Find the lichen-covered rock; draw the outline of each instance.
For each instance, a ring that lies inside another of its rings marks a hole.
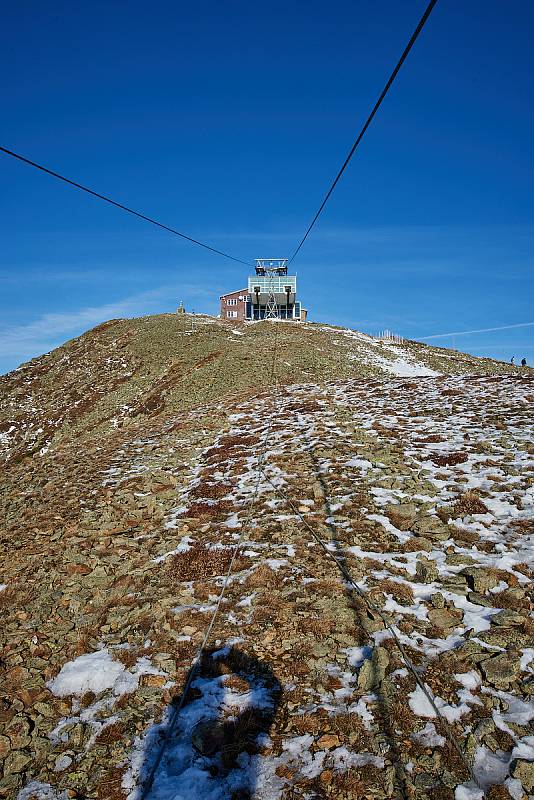
[[[385,513],[388,517],[393,525],[401,531],[405,531],[409,530],[416,519],[418,511],[418,507],[413,503],[400,503],[398,504],[390,504],[385,507]]]
[[[460,624],[461,622],[457,615],[444,608],[431,608],[428,612],[428,617],[431,624],[441,629],[446,630],[453,628]]]
[[[23,772],[27,766],[31,761],[31,754],[26,750],[12,750],[7,756],[4,761],[4,776],[8,776],[12,774],[17,774]]]
[[[511,773],[514,778],[518,779],[525,790],[530,792],[530,791],[534,790],[534,762],[518,759],[512,763]]]
[[[421,557],[417,560],[416,573],[418,580],[425,583],[432,583],[437,579],[439,572],[437,563],[433,560]]]
[[[385,676],[387,667],[389,663],[389,652],[384,648],[376,645],[373,649],[370,659],[366,659],[362,664],[358,673],[358,688],[364,691],[369,691],[380,686]]]
[[[515,681],[520,672],[520,664],[518,659],[506,653],[501,653],[481,662],[481,668],[487,680],[494,686],[499,689],[506,689],[511,683]]]
[[[491,571],[482,567],[467,567],[460,572],[466,579],[470,587],[476,592],[482,593],[499,585],[501,579],[495,575],[494,571]]]
[[[518,613],[508,609],[504,609],[491,617],[491,624],[499,626],[507,627],[522,626],[526,621],[526,617]]]

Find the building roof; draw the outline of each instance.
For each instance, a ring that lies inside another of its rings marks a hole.
[[[248,293],[248,288],[246,288],[239,290],[235,290],[231,292],[226,293],[220,296],[219,299],[223,299],[224,298],[234,294],[242,294],[247,295]]]

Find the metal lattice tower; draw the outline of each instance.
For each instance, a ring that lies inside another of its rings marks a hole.
[[[279,316],[278,307],[275,296],[275,292],[274,277],[275,273],[274,269],[267,268],[266,272],[269,279],[268,286],[268,296],[265,311],[265,318],[276,318]]]

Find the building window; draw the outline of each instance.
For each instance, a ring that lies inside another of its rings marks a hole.
[[[237,318],[238,316],[238,312],[236,311],[227,311],[227,317],[230,318]]]
[[[227,299],[226,303],[228,304],[226,305],[237,305],[238,301],[236,298],[230,298],[232,299]]]

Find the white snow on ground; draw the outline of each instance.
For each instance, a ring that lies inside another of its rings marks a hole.
[[[445,737],[437,733],[435,726],[433,723],[428,722],[423,729],[411,735],[411,739],[427,747],[443,746],[445,743]]]
[[[204,800],[226,800],[240,790],[251,794],[258,800],[277,800],[281,795],[286,782],[277,775],[278,768],[285,766],[297,771],[305,778],[316,778],[325,768],[326,758],[330,769],[341,772],[351,768],[370,764],[383,769],[384,758],[368,753],[355,753],[342,746],[330,751],[311,751],[314,736],[306,735],[289,738],[282,743],[282,753],[277,756],[263,756],[240,753],[237,766],[229,771],[222,770],[219,756],[201,756],[192,745],[192,734],[198,722],[220,718],[221,714],[229,713],[234,716],[255,709],[271,709],[273,702],[268,690],[261,682],[251,678],[250,689],[245,695],[225,688],[223,676],[212,679],[197,678],[192,684],[201,694],[200,698],[185,706],[180,715],[180,722],[175,735],[169,743],[146,800],[197,800],[200,796]],[[123,788],[129,791],[128,800],[139,800],[141,795],[140,781],[149,774],[150,768],[159,751],[160,738],[168,719],[150,729],[144,739],[136,739],[136,750],[129,769],[123,780]],[[268,737],[261,735],[264,745],[269,743]],[[215,777],[209,773],[211,764]]]
[[[73,724],[81,723],[92,733],[84,748],[90,749],[103,729],[117,721],[120,717],[113,713],[115,703],[120,696],[133,692],[137,689],[141,677],[146,674],[165,675],[162,671],[155,668],[146,657],[140,658],[130,671],[119,662],[113,659],[107,649],[103,648],[95,652],[83,655],[64,665],[56,677],[47,683],[48,688],[58,697],[72,697],[72,716],[62,718],[56,726],[48,735],[53,744],[68,741],[68,731]],[[82,707],[80,698],[89,691],[97,695],[105,694],[86,707]]]
[[[436,376],[441,374],[413,361],[408,361],[406,358],[396,357],[391,361],[380,355],[373,354],[371,364],[375,365],[387,372],[393,375],[401,377]]]
[[[118,696],[133,691],[137,688],[140,677],[145,674],[163,674],[152,666],[147,658],[141,658],[133,668],[132,672],[128,671],[119,661],[114,660],[107,649],[104,648],[95,652],[82,655],[74,660],[63,665],[58,675],[47,683],[47,687],[57,696],[64,697],[71,695],[81,696],[85,693],[90,691],[97,694],[107,689],[112,689],[114,695]]]
[[[465,564],[501,569],[522,586],[529,580],[516,566],[533,561],[533,539],[512,530],[509,523],[525,520],[532,514],[534,502],[526,480],[533,465],[524,428],[507,421],[507,429],[497,428],[485,409],[505,402],[511,391],[510,408],[520,407],[529,389],[492,380],[434,379],[422,377],[410,397],[394,380],[372,392],[355,381],[320,387],[292,387],[274,406],[275,419],[288,420],[270,435],[266,461],[272,481],[284,491],[294,490],[307,515],[318,514],[320,503],[302,497],[284,457],[296,454],[303,462],[319,445],[329,452],[316,458],[315,469],[329,487],[329,524],[343,534],[338,547],[349,557],[378,561],[359,584],[367,592],[384,579],[412,589],[415,600],[403,604],[388,592],[384,609],[395,619],[402,644],[422,654],[422,678],[425,666],[441,653],[457,648],[467,640],[486,647],[480,636],[495,626],[491,619],[500,608],[482,606],[442,584],[456,577]],[[201,695],[184,707],[178,727],[158,771],[150,800],[228,799],[234,790],[254,790],[256,799],[277,800],[285,784],[275,770],[286,765],[296,774],[311,778],[327,768],[341,771],[363,764],[381,765],[383,760],[371,753],[356,753],[340,747],[327,752],[312,747],[313,735],[290,737],[281,742],[276,754],[250,756],[243,752],[235,769],[213,780],[208,769],[218,762],[199,756],[192,746],[191,733],[197,721],[238,715],[249,708],[267,708],[270,701],[266,687],[251,680],[249,692],[237,692],[227,687],[223,676],[194,682]],[[475,537],[476,544],[461,546],[452,537],[421,550],[412,530],[402,531],[389,521],[387,505],[421,499],[426,515],[437,523],[439,509],[452,506],[467,488],[479,488],[489,513],[468,515],[449,523]],[[243,552],[252,561],[245,574],[262,565],[276,571],[285,580],[315,588],[299,571],[299,551],[283,535],[277,544],[260,542],[265,518],[284,523],[298,518],[279,499],[268,481],[260,479],[257,493],[266,513],[247,524]],[[448,703],[438,695],[434,701],[447,721],[460,723],[464,734],[470,731],[468,713],[481,693],[503,702],[488,714],[503,731],[509,724],[526,725],[534,715],[534,706],[513,694],[491,689],[476,669],[456,673],[458,704]],[[234,543],[247,506],[256,489],[256,461],[245,449],[238,455],[224,456],[217,464],[217,479],[229,484],[227,496],[236,511],[197,536],[209,547],[227,548]],[[357,694],[357,671],[372,652],[369,647],[347,646],[336,651],[347,656],[340,678],[342,686],[333,693],[309,691],[309,703],[302,712],[355,713],[373,730],[376,696]],[[111,653],[98,650],[65,665],[55,680],[57,693],[80,695],[89,680],[101,681],[111,696],[108,712],[124,686],[137,685],[136,671],[110,665]],[[480,744],[476,752],[476,768],[486,773],[486,781],[506,782],[512,797],[517,797],[517,782],[507,777],[511,757],[531,758],[534,742],[514,736],[516,747],[502,759]],[[230,427],[208,450],[224,452],[224,436],[264,435],[272,407],[260,400],[251,405],[244,402],[230,420]],[[152,762],[166,720],[139,737],[124,785],[133,800],[140,797],[140,779]],[[358,444],[349,449],[347,431],[337,424],[333,409],[346,419],[349,409],[361,438],[386,448],[388,428],[407,468],[397,467],[394,478],[387,466],[387,453],[359,453]],[[444,744],[434,725],[435,711],[419,688],[407,694],[409,707],[415,715],[413,740],[436,748]],[[383,541],[369,540],[360,548],[353,515],[342,519],[344,506],[356,501],[360,484],[367,482],[368,498],[358,509],[365,521],[381,527],[390,547],[380,551]],[[201,482],[202,458],[191,470],[189,483],[177,493],[176,506],[163,526],[179,528]],[[432,597],[438,592],[459,621],[449,631],[423,636]],[[244,588],[232,607],[222,604],[218,625],[236,624],[255,607],[254,595]],[[434,565],[438,576],[427,584],[418,581],[415,568],[422,557]],[[457,800],[481,798],[480,790],[468,783],[456,789]],[[209,611],[214,605],[210,594],[205,604],[184,601],[176,610]],[[316,401],[314,413],[292,411],[296,398]],[[437,464],[434,459],[466,450],[465,462]],[[520,667],[529,674],[534,648],[524,647]],[[194,539],[185,536],[173,553],[186,552]],[[373,637],[377,645],[391,634],[378,630]],[[217,643],[221,653],[228,653],[229,636]],[[95,677],[85,678],[94,658]],[[494,591],[505,589],[508,583],[501,579]],[[92,725],[98,710],[95,704],[90,710]],[[213,588],[220,586],[220,576],[213,578]],[[486,645],[489,652],[500,652],[495,646]],[[234,586],[244,579],[233,575]]]
[[[234,791],[251,789],[259,781],[258,770],[258,757],[240,754],[238,767],[213,779],[208,769],[210,763],[220,769],[221,765],[216,757],[208,758],[199,754],[192,745],[192,733],[198,723],[222,718],[233,718],[254,710],[268,711],[274,708],[274,700],[267,686],[259,679],[251,677],[249,683],[249,691],[240,693],[225,685],[227,675],[220,675],[213,678],[197,677],[191,685],[200,695],[196,700],[185,705],[180,714],[180,723],[168,744],[149,796],[153,800],[195,800],[200,797],[206,800],[227,800]],[[130,768],[123,779],[123,787],[129,791],[128,800],[137,800],[142,795],[138,783],[149,773],[153,760],[159,752],[160,737],[169,721],[168,715],[161,724],[153,726],[144,738],[136,740],[136,747]],[[273,771],[272,775],[264,775],[270,788],[275,789],[280,782]],[[223,648],[213,656],[224,658],[230,648]]]
[[[68,800],[69,794],[67,790],[61,791],[56,790],[49,784],[38,781],[30,781],[17,795],[17,800]]]
[[[164,561],[168,558],[174,555],[185,552],[191,549],[191,545],[193,540],[190,536],[186,535],[182,537],[182,538],[179,544],[173,550],[166,553],[153,559],[154,563],[160,563]]]
[[[401,344],[387,344],[361,332],[348,329],[338,329],[325,325],[313,326],[313,331],[324,331],[342,338],[338,340],[339,344],[353,345],[353,351],[348,353],[349,358],[360,361],[370,366],[375,367],[391,375],[403,377],[437,376],[441,374],[418,362],[410,352]]]

